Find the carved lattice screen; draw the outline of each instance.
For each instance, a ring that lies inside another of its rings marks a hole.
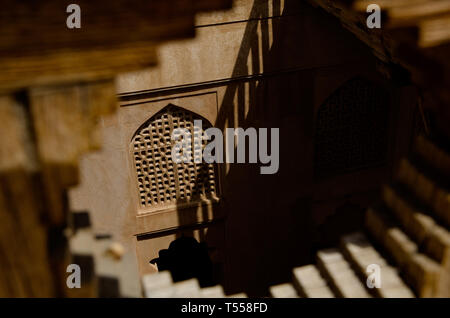
[[[384,164],[387,157],[387,144],[389,104],[389,98],[387,92],[382,88],[367,80],[360,78],[356,78],[349,81],[332,94],[319,108],[316,121],[315,148],[315,177],[327,177],[338,174]]]
[[[202,120],[202,127],[207,129],[210,124],[205,120],[193,113],[170,104],[151,118],[139,128],[132,140],[132,154],[137,175],[137,184],[139,192],[140,208],[148,210],[158,209],[162,207],[172,207],[182,204],[198,202],[217,198],[216,187],[216,173],[214,164],[200,163],[195,163],[193,153],[200,153],[206,145],[207,141],[202,139],[202,150],[192,142],[192,151],[187,154],[191,159],[191,163],[176,163],[172,160],[171,151],[176,141],[171,140],[173,130],[177,128],[187,128],[192,135],[201,138],[202,134],[201,128],[194,126],[194,120]]]

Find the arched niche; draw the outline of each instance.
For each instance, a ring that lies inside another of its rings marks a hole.
[[[387,161],[390,100],[388,92],[383,87],[376,83],[361,77],[356,77],[349,80],[332,93],[319,108],[316,115],[314,141],[314,173],[316,178],[324,178],[352,171],[382,165]]]
[[[132,159],[136,187],[138,194],[138,212],[150,212],[192,205],[211,200],[217,200],[217,172],[215,166],[204,162],[194,163],[194,154],[202,153],[207,141],[202,138],[200,147],[192,142],[192,151],[188,154],[191,159],[189,163],[174,163],[171,153],[176,141],[171,138],[174,129],[179,128],[189,129],[192,137],[201,138],[205,129],[211,127],[211,123],[203,117],[183,108],[169,104],[146,121],[137,129],[131,141],[130,148],[130,155]],[[202,120],[202,128],[194,126],[194,120]]]

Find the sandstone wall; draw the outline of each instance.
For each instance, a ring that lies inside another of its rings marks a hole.
[[[413,98],[410,90],[387,81],[376,71],[377,63],[367,48],[326,14],[300,1],[288,0],[236,0],[233,10],[197,16],[196,38],[162,45],[158,52],[158,67],[120,76],[116,82],[122,108],[115,116],[102,118],[103,150],[86,156],[82,160],[81,185],[70,193],[70,199],[73,210],[90,210],[96,232],[110,232],[130,250],[136,249],[141,273],[148,273],[156,270],[147,263],[182,232],[193,234],[210,245],[212,260],[219,264],[225,278],[224,285],[229,292],[247,290],[249,295],[259,294],[269,285],[290,279],[282,276],[267,276],[267,270],[288,275],[292,267],[309,261],[316,228],[340,207],[353,206],[353,211],[363,208],[376,196],[379,185],[390,178],[392,164],[406,149],[400,147],[409,136],[410,113],[406,106]],[[220,203],[150,214],[137,214],[136,189],[129,149],[132,135],[140,125],[169,103],[191,110],[206,118],[215,126],[222,129],[229,127],[280,127],[280,169],[277,175],[259,175],[259,164],[224,164],[219,167]],[[389,138],[386,142],[386,162],[382,165],[318,180],[314,176],[314,140],[317,111],[327,98],[343,84],[355,77],[369,78],[389,92]],[[402,125],[394,124],[401,114]],[[297,248],[297,254],[286,253]]]

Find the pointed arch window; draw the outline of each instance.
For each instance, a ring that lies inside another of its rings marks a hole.
[[[358,77],[350,80],[343,85],[329,97],[319,108],[316,119],[315,140],[315,176],[321,178],[371,167],[382,165],[387,161],[389,109],[389,96],[385,89],[368,80]]]
[[[131,152],[137,179],[137,186],[139,194],[140,209],[150,210],[173,207],[185,204],[193,204],[205,201],[217,200],[216,178],[217,174],[215,164],[199,163],[194,162],[194,153],[202,152],[207,142],[203,139],[201,147],[192,143],[191,162],[187,163],[175,163],[172,159],[171,152],[175,142],[171,138],[173,130],[177,128],[185,128],[189,130],[192,136],[201,137],[203,130],[208,128],[212,125],[205,119],[189,111],[173,105],[169,105],[147,120],[136,132],[131,143]],[[198,119],[202,121],[202,128],[195,127],[193,122]]]

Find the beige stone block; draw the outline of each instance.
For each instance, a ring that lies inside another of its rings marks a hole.
[[[341,262],[345,261],[345,260],[342,254],[338,249],[334,248],[330,248],[330,249],[321,250],[317,253],[317,257],[319,261],[325,264],[330,263]]]
[[[435,223],[433,219],[429,216],[421,213],[416,212],[412,214],[408,232],[414,237],[420,245],[435,228]]]
[[[341,244],[345,253],[348,257],[348,259],[357,270],[357,274],[360,278],[363,277],[367,279],[369,273],[367,273],[367,267],[372,264],[380,265],[381,288],[374,288],[373,291],[378,297],[395,298],[399,297],[404,298],[414,297],[413,293],[408,286],[404,283],[397,270],[391,266],[387,264],[386,260],[373,248],[362,233],[355,233],[355,234],[344,236],[341,241]]]
[[[374,264],[378,265],[381,268],[387,266],[386,260],[380,257],[381,256],[377,253],[369,253],[365,254],[362,254],[353,256],[351,259],[352,262],[355,266],[361,273],[365,275],[367,270],[367,266]]]
[[[388,265],[386,261],[378,255],[377,258],[367,259],[363,266],[359,266],[359,269],[362,270],[363,277],[368,277],[369,274],[366,270],[368,265],[372,264],[376,264],[380,266],[380,271],[381,287],[372,289],[375,294],[379,297],[385,298],[394,297],[414,297],[413,293],[410,289],[403,281],[399,275],[397,269],[393,268],[392,266]],[[364,255],[356,255],[359,256],[366,256]],[[360,263],[363,261],[359,261]]]
[[[285,283],[287,284],[282,284],[270,287],[270,293],[273,298],[297,298],[299,297],[293,285],[289,283]]]
[[[350,272],[342,273],[337,276],[333,276],[333,285],[338,291],[340,295],[345,298],[364,298],[371,297],[367,290],[366,291],[365,282],[358,278],[354,272],[348,271]]]
[[[439,282],[437,288],[437,292],[434,297],[450,298],[450,273],[448,269],[442,268],[441,271],[439,278]]]
[[[388,265],[386,262],[375,249],[372,248],[372,250],[367,250],[361,253],[355,253],[351,252],[347,249],[344,250],[348,258],[349,261],[357,271],[358,275],[361,277],[365,277],[367,274],[367,268],[369,265],[376,264],[382,268]]]
[[[347,258],[350,263],[362,273],[364,273],[362,276],[364,276],[368,265],[375,264],[379,265],[381,267],[388,265],[386,262],[370,243],[367,239],[363,233],[358,232],[356,233],[344,236],[341,240],[342,249]]]
[[[375,294],[379,297],[386,298],[409,298],[414,297],[414,294],[399,275],[397,269],[390,266],[385,266],[387,267],[381,268],[380,279],[381,277],[381,284],[380,288],[374,288],[373,290]]]
[[[419,297],[434,297],[436,294],[438,282],[439,277],[441,269],[439,265],[434,261],[429,258],[425,255],[421,254],[415,254],[411,259],[407,265],[405,272],[408,281],[414,289]]]
[[[444,228],[440,226],[436,225],[431,233],[430,232],[425,244],[425,249],[428,255],[437,261],[442,267],[446,269],[450,272],[450,233]]]
[[[175,283],[173,286],[173,298],[198,298],[200,295],[200,287],[197,279],[193,278],[185,281]]]
[[[387,231],[384,244],[386,248],[390,253],[400,267],[402,267],[409,262],[410,258],[417,252],[418,248],[416,244],[412,241],[409,238],[405,233],[398,228],[392,228]]]
[[[150,298],[161,298],[170,297],[171,293],[172,293],[171,289],[172,285],[172,278],[170,272],[164,271],[165,272],[160,272],[152,274],[144,275],[142,281],[144,292],[145,297]]]
[[[295,283],[304,290],[314,288],[326,286],[327,284],[326,282],[320,274],[317,268],[313,265],[309,265],[293,269],[293,278]]]
[[[334,276],[338,276],[346,274],[347,272],[351,272],[352,270],[349,263],[345,261],[338,261],[340,262],[324,263],[320,262],[319,265],[321,269],[325,269],[329,275]]]
[[[352,255],[360,254],[374,251],[374,249],[370,243],[368,241],[366,237],[363,233],[359,232],[356,232],[351,234],[343,236],[341,239],[341,245],[346,251]]]
[[[405,287],[397,287],[393,288],[380,288],[378,292],[379,293],[379,297],[386,298],[415,298],[414,294],[409,288]]]
[[[85,229],[81,229],[76,232],[76,234],[69,239],[69,248],[72,255],[81,255],[85,256],[87,255],[94,256],[95,238],[93,232],[89,227]]]
[[[308,298],[335,298],[334,294],[328,286],[324,286],[322,287],[307,289],[305,292],[305,296]]]
[[[216,286],[209,287],[205,288],[202,288],[200,291],[200,297],[203,298],[221,298],[225,297],[224,291],[222,286],[218,285]]]
[[[386,266],[382,268],[381,269],[381,289],[388,289],[393,288],[402,287],[406,288],[406,285],[400,277],[397,269],[391,266]]]
[[[392,210],[399,220],[402,226],[406,231],[409,234],[413,237],[418,244],[422,243],[435,224],[433,218],[425,214],[415,211],[413,207],[403,198],[398,195],[395,190],[388,186],[384,187],[391,197],[391,199],[393,202],[393,208]]]
[[[370,296],[366,290],[362,282],[354,272],[349,263],[345,259],[343,254],[338,249],[329,249],[318,252],[318,264],[325,276],[338,294],[340,297],[368,297]]]

